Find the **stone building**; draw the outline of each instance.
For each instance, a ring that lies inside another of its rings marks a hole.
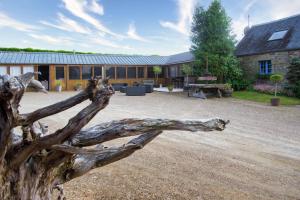
[[[244,37],[237,46],[235,54],[240,60],[241,66],[244,70],[246,76],[250,79],[254,79],[257,74],[266,75],[277,73],[285,75],[290,62],[292,58],[296,57],[300,58],[300,15],[296,15],[290,17],[262,24],[252,26],[251,28],[246,28]]]

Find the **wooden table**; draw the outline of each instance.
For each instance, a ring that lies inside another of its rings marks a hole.
[[[196,97],[205,99],[207,95],[206,95],[204,91],[209,91],[215,93],[217,97],[221,98],[222,96],[222,92],[220,91],[225,89],[225,84],[189,84],[188,87],[188,96]]]

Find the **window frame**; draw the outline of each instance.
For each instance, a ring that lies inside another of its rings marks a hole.
[[[141,78],[145,78],[145,68],[143,67],[137,67],[137,78]],[[142,72],[141,75],[142,73],[142,77],[140,75],[140,68]]]
[[[105,73],[108,78],[109,75],[110,79],[116,79],[116,71],[114,66],[110,67],[108,67],[105,69]],[[109,72],[111,69],[113,73],[113,76],[110,75]]]
[[[16,75],[13,75],[14,76],[18,76],[22,74],[22,68],[23,67],[19,66],[15,65],[17,66],[10,66],[9,69],[9,74],[12,75],[12,72],[11,74],[11,69],[16,68],[18,68],[20,71],[20,73]]]
[[[0,66],[0,70],[1,69],[4,69],[5,73],[3,74],[0,73],[0,75],[4,75],[8,74],[7,66]],[[1,70],[0,71],[1,73]]]
[[[127,75],[126,68],[125,66],[117,66],[116,69],[116,74],[115,74],[117,79],[126,79],[126,73]],[[121,77],[120,75],[119,77],[119,69],[123,70],[125,70],[121,72],[123,73],[123,72],[125,73],[121,75],[125,75]]]
[[[137,67],[127,67],[127,78],[130,79],[136,79],[137,77]],[[130,70],[134,70],[131,72],[135,71],[134,72],[132,75],[134,74],[134,76],[131,76],[129,72]]]
[[[102,73],[103,67],[104,66],[94,66],[93,69],[93,75],[94,77],[98,76],[102,76],[103,71]],[[95,73],[95,69],[97,69],[100,68],[100,75],[99,75]]]
[[[260,72],[258,72],[262,75],[268,75],[272,74],[273,71],[272,62],[271,60],[263,60],[259,61]]]
[[[22,73],[23,71],[23,74],[30,72],[34,72],[34,66],[32,65],[24,65],[23,68]],[[25,69],[32,69],[30,70],[23,70]]]
[[[68,70],[69,74],[68,72],[69,80],[81,80],[81,68],[80,70],[81,66],[75,65],[70,65],[68,68]],[[79,78],[71,78],[70,74],[71,76],[70,69],[73,68],[77,68],[79,71]]]
[[[81,74],[82,80],[88,80],[92,78],[93,76],[93,66],[88,65],[86,66],[82,66]],[[90,70],[90,76],[88,77],[84,77],[85,73],[84,75],[84,70],[87,69],[90,68],[89,72]]]
[[[65,78],[65,67],[63,66],[55,66],[55,80],[64,80]],[[62,68],[63,70],[63,78],[57,78],[57,68]]]

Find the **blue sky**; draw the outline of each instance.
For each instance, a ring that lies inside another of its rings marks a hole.
[[[159,54],[160,55],[168,55],[189,50],[190,44],[190,28],[192,17],[192,12],[196,4],[200,4],[206,8],[211,2],[211,0],[0,0],[0,46],[5,47],[18,47],[22,48],[27,47],[49,49],[58,49],[106,53],[144,54],[149,55]],[[264,23],[269,21],[286,17],[300,13],[300,0],[287,0],[283,1],[273,0],[222,0],[222,3],[232,20],[233,33],[237,35],[237,39],[241,39],[243,35],[243,30],[247,23],[247,16],[250,15],[250,24]]]

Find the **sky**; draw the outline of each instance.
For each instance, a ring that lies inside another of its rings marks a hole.
[[[116,54],[163,55],[168,55],[188,51],[191,45],[190,38],[190,31],[194,9],[197,4],[207,9],[212,0],[0,0],[0,47],[37,48],[59,50],[71,50],[89,52]],[[300,14],[300,0],[222,0],[221,2],[232,21],[232,34],[236,35],[236,39],[239,40],[243,37],[243,31],[248,23],[248,14],[250,17],[250,25],[263,23],[297,14]]]

